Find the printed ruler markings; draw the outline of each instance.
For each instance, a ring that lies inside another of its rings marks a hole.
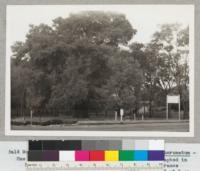
[[[90,170],[88,171],[96,170],[100,171],[103,170],[107,170],[124,171],[122,170],[129,171],[145,171],[150,170],[159,171],[163,171],[163,162],[65,162],[27,162],[26,165],[26,171],[56,171],[71,170],[75,171],[76,170]]]

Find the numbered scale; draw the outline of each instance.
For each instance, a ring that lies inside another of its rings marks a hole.
[[[82,170],[93,171],[138,171],[163,171],[164,169],[163,162],[157,162],[159,161],[153,162],[129,162],[125,161],[127,162],[28,162],[25,164],[26,170],[27,171],[78,171]]]

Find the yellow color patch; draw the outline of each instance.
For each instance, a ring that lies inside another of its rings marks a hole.
[[[119,151],[105,151],[105,161],[119,161]]]

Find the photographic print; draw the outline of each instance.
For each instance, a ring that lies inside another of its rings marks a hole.
[[[190,5],[40,5],[7,5],[6,51],[6,133],[11,135],[90,136],[192,136],[193,132],[194,112],[193,106],[194,86],[194,6]]]

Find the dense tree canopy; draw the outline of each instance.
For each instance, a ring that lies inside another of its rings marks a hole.
[[[107,109],[112,110],[123,108],[132,111],[137,111],[141,101],[149,101],[150,109],[156,101],[156,98],[165,91],[169,93],[177,89],[178,93],[182,94],[187,94],[188,88],[188,69],[187,62],[181,64],[182,56],[181,52],[176,47],[187,47],[189,43],[189,28],[182,29],[177,25],[163,25],[160,30],[153,35],[153,39],[149,44],[135,43],[129,44],[136,33],[136,29],[134,29],[124,14],[88,11],[70,15],[68,18],[56,18],[51,26],[43,24],[36,26],[31,25],[25,42],[16,42],[12,47],[13,52],[12,61],[12,91],[12,109],[20,108],[23,114],[23,109],[33,110],[62,108],[66,110],[66,115],[70,113],[78,117],[87,117],[90,110],[103,111]],[[174,32],[176,32],[177,39],[177,43],[174,45]],[[128,50],[123,50],[120,45],[128,47]]]

